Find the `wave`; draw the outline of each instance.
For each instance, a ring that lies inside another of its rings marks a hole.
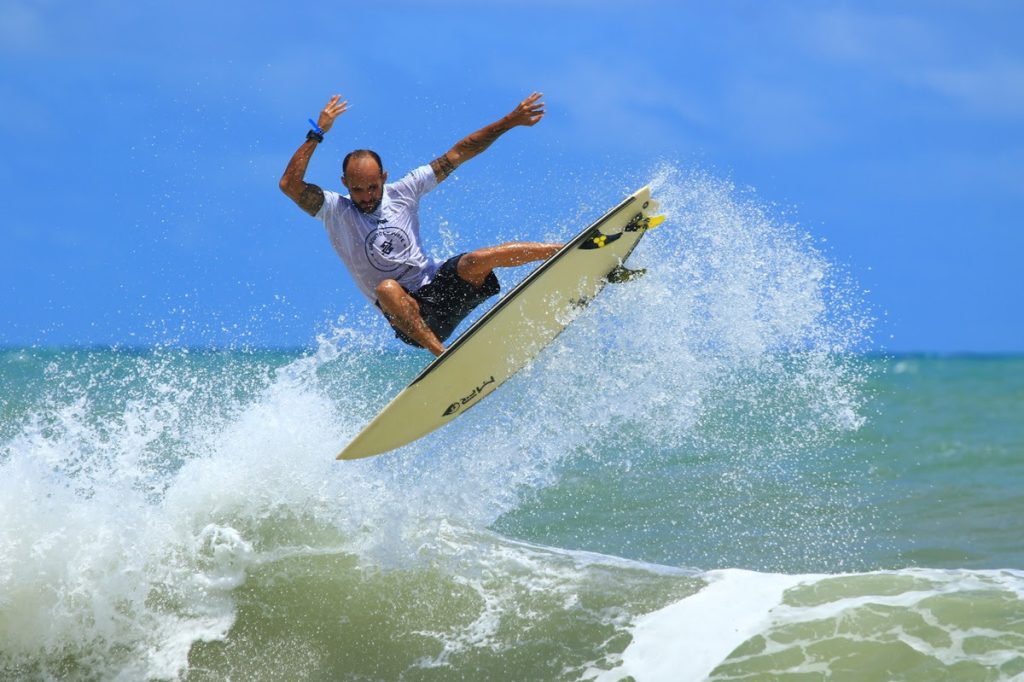
[[[634,283],[609,288],[531,367],[454,424],[394,453],[358,462],[335,463],[334,454],[423,365],[423,357],[391,346],[379,321],[341,320],[306,353],[192,351],[175,347],[132,351],[6,351],[0,369],[9,382],[0,434],[0,667],[8,677],[315,679],[504,679],[665,679],[658,662],[688,663],[694,676],[730,679],[782,670],[838,670],[872,651],[953,669],[962,663],[1010,676],[1019,620],[1003,617],[1021,582],[1016,572],[930,574],[863,570],[873,521],[862,517],[864,491],[851,487],[840,442],[864,424],[868,369],[852,355],[871,326],[851,286],[802,233],[723,181],[666,165],[652,180],[669,221],[646,238],[633,257],[649,274]],[[956,615],[958,598],[973,603],[976,625]],[[893,608],[896,630],[876,621]]]

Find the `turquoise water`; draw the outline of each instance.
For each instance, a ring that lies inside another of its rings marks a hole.
[[[452,425],[394,453],[357,462],[336,462],[333,456],[428,360],[394,346],[377,321],[340,323],[308,350],[68,349],[13,348],[0,351],[0,666],[3,679],[500,680],[1014,680],[1024,672],[1024,357],[896,357],[863,354],[871,318],[853,286],[801,233],[719,181],[669,172],[655,181],[670,221],[647,237],[634,256],[648,276],[608,290],[531,367]]]
[[[753,454],[763,442],[776,449],[787,434],[759,425],[750,433],[727,433],[732,442],[709,457],[695,444],[682,448],[645,450],[636,466],[621,463],[622,444],[612,445],[600,467],[576,462],[556,486],[539,491],[500,521],[501,530],[570,547],[579,530],[575,520],[563,530],[549,517],[556,500],[576,499],[591,514],[586,527],[601,528],[600,537],[587,538],[585,547],[667,564],[722,568],[737,566],[769,571],[835,571],[918,565],[946,568],[995,568],[1024,566],[1024,357],[869,357],[848,361],[861,364],[867,378],[863,390],[872,397],[865,405],[863,426],[825,446],[785,443],[786,460],[765,463]],[[682,518],[696,533],[681,544],[673,541]],[[667,471],[673,481],[685,480],[685,495],[665,482]],[[741,421],[740,410],[730,410],[725,418],[732,425]],[[751,538],[750,544],[736,545],[736,538]],[[657,468],[641,465],[655,460]],[[638,528],[637,514],[646,519]]]

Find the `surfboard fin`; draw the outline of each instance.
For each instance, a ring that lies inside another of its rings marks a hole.
[[[605,279],[610,283],[621,283],[630,281],[638,278],[642,276],[646,273],[646,269],[629,269],[622,265],[619,265],[609,272]]]
[[[634,217],[624,228],[624,232],[646,231],[654,228],[661,224],[665,220],[665,216],[661,215],[645,217],[641,213],[637,213]]]

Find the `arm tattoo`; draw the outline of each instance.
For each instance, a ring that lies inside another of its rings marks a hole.
[[[487,149],[501,134],[504,131],[491,130],[485,129],[467,137],[459,143],[465,153],[476,155]]]
[[[456,167],[449,158],[447,154],[445,154],[432,161],[430,165],[434,172],[438,182],[442,181],[448,177],[454,171]]]
[[[315,216],[319,211],[324,201],[324,195],[323,191],[319,186],[309,183],[304,183],[304,188],[299,198],[298,202],[299,206],[309,214]]]
[[[439,182],[445,179],[458,165],[476,156],[488,148],[499,137],[510,129],[508,124],[504,119],[481,129],[459,141],[449,152],[431,162],[431,166]]]
[[[459,141],[451,151],[455,151],[460,162],[471,159],[483,152],[503,134],[508,129],[499,122],[485,127]]]

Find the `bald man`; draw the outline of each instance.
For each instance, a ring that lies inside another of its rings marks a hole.
[[[280,181],[280,189],[303,210],[322,221],[333,246],[363,294],[381,310],[401,340],[439,355],[445,350],[443,344],[462,320],[478,305],[501,290],[493,269],[548,259],[561,248],[560,244],[513,242],[473,250],[441,262],[428,256],[421,243],[419,219],[419,200],[452,173],[460,165],[487,149],[496,139],[514,127],[536,125],[546,113],[539,93],[532,93],[503,118],[458,141],[448,152],[390,184],[378,153],[365,149],[352,151],[342,161],[342,183],[349,193],[346,197],[303,180],[313,151],[349,104],[335,94],[320,113],[315,129],[307,133],[307,140],[292,157]]]

